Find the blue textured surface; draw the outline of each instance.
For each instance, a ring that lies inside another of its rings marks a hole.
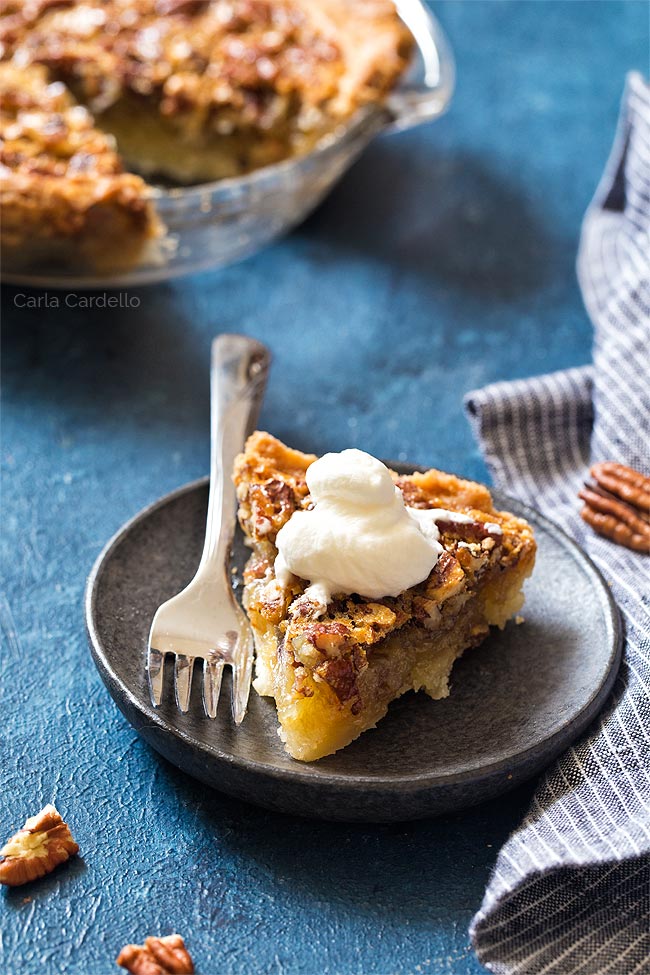
[[[121,717],[94,671],[86,645],[81,602],[85,577],[103,542],[136,510],[166,491],[205,472],[208,461],[208,352],[210,340],[220,330],[243,330],[267,341],[277,356],[262,423],[292,444],[319,451],[357,443],[377,453],[482,476],[483,468],[460,410],[462,392],[489,381],[582,363],[589,357],[590,330],[574,277],[580,220],[607,156],[626,69],[648,67],[648,11],[644,2],[448,3],[436,5],[457,54],[459,83],[451,113],[436,125],[375,143],[317,214],[291,238],[236,268],[138,292],[138,310],[15,309],[14,300],[24,289],[7,289],[4,296],[3,491],[3,760],[0,772],[0,831],[7,835],[42,804],[54,800],[72,824],[83,856],[37,885],[3,894],[0,969],[8,975],[105,975],[122,944],[152,933],[183,932],[204,975],[478,972],[466,934],[500,844],[524,811],[530,789],[457,816],[404,827],[347,827],[286,820],[211,794],[150,752]]]

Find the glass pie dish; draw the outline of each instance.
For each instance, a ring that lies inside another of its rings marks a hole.
[[[450,102],[454,83],[454,62],[443,31],[422,0],[394,0],[400,16],[415,38],[413,63],[383,105],[366,107],[345,124],[323,138],[311,152],[263,167],[247,175],[186,187],[152,187],[152,200],[167,233],[151,244],[135,268],[103,275],[41,264],[28,271],[13,271],[5,259],[3,278],[8,283],[39,287],[80,288],[136,286],[229,265],[257,251],[301,222],[318,204],[375,135],[384,131],[406,129],[442,115]]]

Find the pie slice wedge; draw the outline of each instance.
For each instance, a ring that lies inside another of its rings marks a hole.
[[[317,457],[291,449],[267,433],[253,433],[236,462],[234,474],[239,504],[239,521],[252,550],[244,575],[244,603],[256,637],[256,692],[275,699],[280,726],[279,733],[289,754],[297,760],[313,761],[341,749],[383,718],[391,701],[410,690],[423,690],[435,700],[449,695],[449,679],[454,662],[464,651],[481,643],[493,625],[501,628],[523,607],[523,583],[533,570],[536,548],[531,527],[523,519],[495,510],[488,488],[437,470],[405,476],[392,474],[407,507],[446,510],[450,517],[437,521],[443,551],[427,579],[399,595],[371,601],[356,594],[336,594],[325,610],[304,594],[309,581],[292,576],[287,586],[280,585],[275,575],[276,535],[295,511],[308,509],[311,501],[305,474]]]

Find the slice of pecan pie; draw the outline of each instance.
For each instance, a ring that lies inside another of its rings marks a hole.
[[[306,596],[307,581],[293,576],[285,587],[275,578],[276,536],[295,511],[308,509],[311,502],[305,474],[316,458],[289,448],[268,434],[257,432],[249,440],[235,467],[240,523],[253,550],[245,571],[245,605],[255,633],[257,655],[255,687],[259,694],[275,697],[280,724],[280,734],[291,756],[309,762],[343,748],[385,715],[390,702],[409,690],[425,690],[434,700],[448,695],[452,664],[465,650],[482,642],[492,625],[502,627],[523,606],[522,584],[533,568],[536,547],[531,528],[523,519],[495,510],[487,487],[436,470],[393,478],[408,508],[447,510],[449,517],[437,521],[443,551],[428,578],[397,596],[370,601],[358,595],[335,595],[325,610]]]

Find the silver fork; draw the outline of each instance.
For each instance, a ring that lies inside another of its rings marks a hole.
[[[228,565],[235,524],[236,493],[231,475],[234,459],[257,421],[270,366],[270,353],[264,345],[243,336],[225,334],[213,340],[211,356],[211,445],[210,484],[205,543],[197,573],[186,588],[159,607],[152,622],[147,653],[147,670],[152,701],[155,707],[160,706],[163,690],[165,656],[174,654],[174,684],[177,707],[185,714],[189,709],[195,659],[203,659],[203,701],[206,714],[213,719],[216,715],[224,665],[232,667],[232,715],[236,724],[240,724],[246,712],[251,682],[254,648],[251,628],[233,593]]]

